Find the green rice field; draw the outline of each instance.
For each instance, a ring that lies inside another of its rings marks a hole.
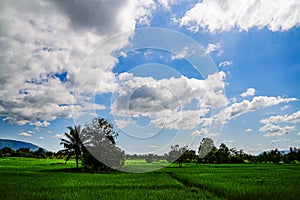
[[[126,199],[234,199],[300,199],[300,165],[284,164],[278,165],[270,164],[184,164],[182,168],[178,168],[175,164],[169,165],[159,170],[151,172],[145,173],[108,172],[104,173],[90,173],[74,170],[75,162],[71,161],[65,166],[64,160],[56,159],[10,158],[0,158],[0,200],[27,199]],[[147,165],[142,161],[126,161],[126,165],[127,171],[131,167],[154,167]],[[155,163],[152,165],[167,165],[163,163]]]

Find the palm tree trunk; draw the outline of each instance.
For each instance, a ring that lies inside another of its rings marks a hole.
[[[79,161],[77,154],[75,158],[76,160],[76,168],[78,169],[79,168],[78,163],[78,159]]]

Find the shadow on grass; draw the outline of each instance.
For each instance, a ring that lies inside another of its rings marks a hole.
[[[120,173],[122,172],[114,169],[97,170],[85,170],[85,169],[81,167],[82,168],[67,168],[67,167],[65,168],[53,169],[41,170],[41,172],[55,172],[72,173],[82,173],[99,174],[115,174]],[[50,165],[65,165],[65,163],[53,163]]]

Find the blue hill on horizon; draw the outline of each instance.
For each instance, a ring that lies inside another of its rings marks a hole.
[[[13,150],[18,150],[20,148],[28,148],[32,151],[36,151],[37,150],[41,147],[27,142],[20,141],[8,139],[0,139],[0,149],[5,148],[3,147],[8,147],[12,149]],[[45,148],[42,149],[46,150]]]

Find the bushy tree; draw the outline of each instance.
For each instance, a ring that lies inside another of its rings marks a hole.
[[[33,157],[33,152],[29,150],[31,149],[29,148],[18,148],[20,149],[16,150],[16,156],[21,157]]]
[[[220,146],[216,155],[217,157],[217,162],[220,163],[227,163],[229,162],[229,158],[230,154],[229,149],[223,142]]]
[[[154,155],[152,154],[147,154],[145,157],[145,161],[148,163],[152,163],[154,160]]]
[[[199,162],[202,163],[213,163],[217,162],[217,159],[216,154],[218,150],[215,146],[213,140],[209,138],[203,138],[198,149],[199,157]]]
[[[45,158],[46,157],[46,153],[43,148],[40,148],[34,152],[33,153],[35,157],[41,158]]]
[[[2,152],[3,156],[14,156],[15,155],[15,151],[8,147],[4,147],[3,149],[2,147]]]
[[[86,124],[83,130],[83,135],[85,139],[85,148],[83,152],[83,165],[85,169],[104,170],[109,167],[113,169],[117,169],[121,167],[124,163],[125,157],[125,152],[116,146],[116,140],[118,133],[114,129],[113,125],[104,118],[94,118],[90,124]]]
[[[45,151],[45,155],[49,158],[53,158],[54,154],[55,153],[51,151],[47,151],[46,153]]]
[[[184,162],[185,157],[183,155],[187,150],[187,146],[181,147],[180,146],[176,144],[177,145],[171,146],[171,151],[168,153],[167,158],[166,158],[169,163],[173,162],[178,163],[179,167],[182,167],[182,163]]]

